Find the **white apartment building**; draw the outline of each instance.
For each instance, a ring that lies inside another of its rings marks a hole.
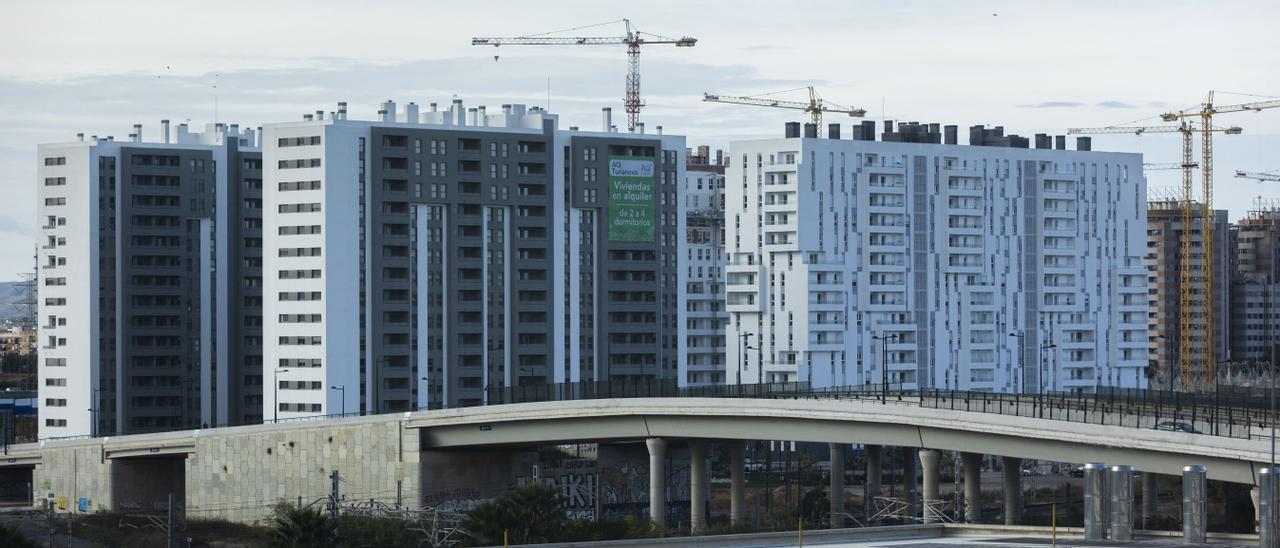
[[[345,103],[327,116],[322,111],[298,121],[265,125],[264,134],[264,284],[264,360],[270,389],[262,395],[265,420],[342,413],[374,413],[483,404],[506,388],[516,398],[545,399],[547,384],[600,380],[674,380],[684,365],[685,328],[677,316],[684,307],[684,212],[678,200],[684,175],[682,136],[616,132],[606,108],[602,132],[558,129],[558,117],[535,107],[508,105],[491,112],[456,101],[442,109],[384,102],[376,120],[348,120]]]
[[[725,309],[724,276],[725,255],[724,250],[724,165],[707,164],[706,154],[689,157],[684,180],[684,200],[686,215],[686,287],[687,299],[684,322],[687,330],[686,370],[680,372],[681,386],[721,385],[725,383],[725,327],[729,316]]]
[[[1145,182],[1140,155],[1088,151],[1087,139],[1074,151],[1065,150],[1065,138],[1037,135],[1035,148],[1026,148],[1026,139],[971,127],[971,146],[957,145],[954,126],[947,126],[945,144],[936,125],[903,124],[897,132],[886,126],[884,141],[874,141],[874,122],[854,128],[854,139],[816,138],[816,128],[788,124],[788,138],[732,142],[726,184],[728,349],[729,383],[806,382],[818,387],[879,385],[885,377],[893,386],[995,391],[1090,390],[1097,385],[1142,386],[1147,347]]]
[[[141,125],[135,125],[127,140],[80,136],[77,141],[38,146],[37,179],[40,227],[39,376],[41,438],[142,432],[242,421],[243,400],[235,399],[253,379],[245,380],[245,355],[254,351],[239,338],[242,320],[228,313],[228,295],[240,296],[242,281],[229,266],[247,259],[234,228],[244,215],[239,203],[230,203],[240,186],[256,181],[257,146],[254,130],[212,123],[202,132],[192,132],[182,123],[171,138],[167,119],[158,142],[143,142]]]

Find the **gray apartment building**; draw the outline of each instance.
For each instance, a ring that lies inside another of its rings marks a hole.
[[[456,99],[447,109],[384,102],[375,121],[349,120],[344,102],[334,112],[308,114],[300,121],[265,125],[263,168],[263,276],[264,362],[273,388],[263,392],[265,419],[354,412],[382,412],[483,404],[501,391],[524,390],[527,398],[553,397],[545,385],[600,380],[675,379],[682,359],[683,329],[676,317],[683,306],[681,182],[684,175],[682,137],[612,131],[607,115],[602,132],[557,129],[558,117],[533,106],[505,105],[492,115],[483,107],[467,109]]]
[[[256,262],[243,249],[239,229],[232,235],[229,229],[260,222],[260,214],[239,208],[261,192],[251,186],[260,179],[254,131],[211,123],[202,134],[190,132],[185,124],[178,126],[171,140],[168,121],[164,121],[162,142],[144,142],[138,125],[126,141],[94,136],[67,143],[41,145],[38,150],[38,206],[42,220],[39,382],[41,392],[40,437],[107,435],[241,422],[260,416],[260,397],[260,348],[246,344],[260,338],[260,313],[224,299],[250,298],[257,290],[252,272],[239,268]]]

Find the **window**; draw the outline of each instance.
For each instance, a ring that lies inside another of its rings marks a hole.
[[[278,235],[296,235],[317,234],[321,233],[321,225],[299,225],[297,226],[282,226],[278,227]]]
[[[51,197],[49,198],[45,198],[44,203],[45,206],[61,206],[66,205],[66,197]]]
[[[306,137],[292,137],[280,138],[278,141],[278,147],[289,147],[298,146],[317,145],[321,144],[321,136],[310,136]]]
[[[295,204],[280,204],[278,207],[278,213],[296,213],[317,212],[321,211],[321,203],[297,203]]]
[[[55,378],[49,377],[45,379],[45,386],[50,387],[63,387],[67,386],[67,378]]]
[[[50,418],[45,420],[45,425],[49,427],[67,427],[67,419],[54,419]]]
[[[64,186],[66,183],[66,177],[51,177],[49,178],[45,178],[44,186]]]
[[[44,166],[60,166],[66,164],[66,157],[46,157],[44,160]]]
[[[282,182],[278,183],[278,189],[281,191],[317,190],[321,188],[321,183],[317,180],[313,180],[309,181],[304,181]]]
[[[317,158],[312,158],[308,159],[284,160],[278,160],[278,169],[290,169],[316,167],[321,167],[321,159]]]
[[[588,146],[583,148],[583,161],[595,161],[597,158],[597,148],[593,146]]]
[[[321,247],[299,247],[297,248],[279,248],[278,257],[314,257],[321,256]]]

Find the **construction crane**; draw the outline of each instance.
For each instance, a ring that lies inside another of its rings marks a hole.
[[[513,45],[527,46],[540,45],[616,45],[623,44],[627,46],[628,68],[624,105],[628,118],[628,130],[634,133],[639,121],[639,113],[644,104],[640,97],[640,86],[641,82],[638,62],[641,45],[668,44],[678,47],[693,47],[698,40],[690,37],[672,38],[638,31],[628,19],[621,20],[527,36],[506,38],[478,37],[472,38],[472,45],[488,45],[492,46]],[[553,37],[547,35],[619,23],[625,23],[626,36],[598,37]]]
[[[1202,182],[1202,242],[1203,264],[1201,271],[1203,276],[1202,295],[1203,342],[1205,350],[1203,377],[1206,383],[1212,383],[1216,377],[1215,363],[1216,359],[1213,332],[1213,302],[1214,264],[1213,203],[1212,124],[1214,114],[1262,110],[1280,107],[1280,100],[1275,99],[1223,106],[1214,106],[1214,92],[1210,90],[1198,111],[1181,111],[1162,114],[1161,118],[1168,122],[1180,121],[1184,123],[1196,119],[1200,119]],[[1184,335],[1181,343],[1184,354],[1190,351],[1190,338]],[[1189,139],[1184,142],[1184,162],[1191,157]],[[1181,289],[1183,301],[1189,301],[1189,294],[1193,289],[1184,285]],[[1189,236],[1185,236],[1183,250],[1184,258],[1190,254]],[[1191,186],[1189,170],[1184,170],[1184,187]],[[1187,373],[1189,369],[1189,358],[1183,356],[1183,372]],[[1191,212],[1183,211],[1184,222],[1189,222]],[[1190,231],[1190,223],[1184,223],[1184,234]],[[1191,381],[1184,375],[1184,385]],[[1184,310],[1179,316],[1190,316]],[[1190,203],[1188,199],[1184,206],[1189,209]],[[1184,188],[1185,193],[1189,195],[1189,189]]]
[[[1260,182],[1269,181],[1280,182],[1280,172],[1269,172],[1265,173],[1257,172],[1248,172],[1237,170],[1235,173],[1235,177],[1240,178],[1254,179]]]
[[[1193,137],[1198,128],[1184,119],[1179,125],[1126,127],[1116,126],[1101,128],[1072,128],[1067,131],[1071,134],[1107,134],[1130,133],[1141,135],[1148,133],[1169,133],[1176,132],[1182,135],[1182,162],[1179,166],[1182,170],[1182,196],[1181,205],[1182,227],[1180,247],[1179,285],[1180,289],[1179,312],[1179,346],[1178,359],[1184,385],[1192,381],[1192,335],[1194,331],[1193,302],[1194,289],[1198,284],[1197,273],[1203,275],[1205,271],[1197,270],[1192,260],[1193,238],[1192,222],[1193,198],[1193,171],[1198,165],[1193,158]],[[1231,135],[1240,134],[1244,130],[1237,126],[1222,128],[1209,128],[1204,134],[1219,132]]]
[[[866,113],[865,109],[845,107],[838,104],[825,101],[818,94],[813,86],[804,87],[762,94],[754,96],[728,96],[709,93],[704,93],[703,101],[721,103],[802,110],[810,113],[812,121],[821,131],[822,125],[822,117],[824,112],[841,113],[854,117],[863,117]],[[809,96],[809,102],[774,99],[767,96],[791,92],[807,89]]]
[[[1144,170],[1163,170],[1184,169],[1188,167],[1181,163],[1144,163],[1143,166]],[[1191,164],[1192,169],[1198,168],[1198,164]]]

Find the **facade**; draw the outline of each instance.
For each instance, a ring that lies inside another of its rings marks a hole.
[[[687,156],[683,196],[686,215],[685,239],[687,247],[685,251],[686,292],[685,323],[687,329],[685,371],[680,372],[680,383],[685,386],[725,385],[725,327],[729,317],[724,307],[724,239],[725,235],[724,218],[724,167],[720,153],[710,164],[706,147],[699,147],[699,153]]]
[[[236,336],[260,336],[253,322],[226,312],[233,306],[224,296],[235,295],[251,281],[227,266],[247,261],[231,227],[257,215],[245,215],[231,199],[231,188],[250,184],[258,175],[245,169],[259,158],[253,131],[210,123],[202,133],[190,132],[185,123],[178,126],[171,142],[166,119],[163,142],[143,142],[139,125],[127,141],[94,138],[68,143],[41,145],[38,149],[38,203],[41,225],[39,327],[40,438],[140,432],[244,421],[244,408],[237,383],[260,384],[260,372],[246,370],[246,357],[257,353]]]
[[[732,142],[726,179],[728,351],[728,364],[743,364],[727,383],[807,382],[814,386],[875,386],[883,381],[909,389],[934,387],[989,391],[1088,391],[1099,385],[1144,386],[1147,340],[1144,252],[1145,184],[1140,155],[1089,151],[1086,139],[1073,151],[1065,150],[1065,138],[1037,135],[1034,150],[1022,139],[997,129],[971,128],[969,146],[958,145],[954,126],[902,124],[896,132],[888,121],[881,141],[874,141],[874,122],[853,127],[853,140],[841,139],[838,124],[819,140],[815,126],[788,125],[787,138]]]
[[[1147,219],[1147,247],[1146,261],[1150,291],[1149,300],[1150,359],[1153,363],[1162,388],[1174,387],[1173,380],[1181,375],[1179,359],[1181,319],[1181,241],[1183,233],[1182,202],[1170,199],[1149,201]],[[1211,346],[1219,363],[1229,360],[1231,320],[1227,308],[1230,298],[1231,285],[1230,281],[1231,249],[1227,210],[1215,210],[1213,217],[1213,232],[1215,240],[1215,277],[1213,281],[1213,302],[1218,303],[1214,312],[1213,340],[1211,345],[1203,338],[1204,320],[1199,311],[1203,298],[1198,292],[1192,294],[1194,334],[1192,338],[1192,364],[1203,364]],[[1192,229],[1192,249],[1202,250],[1203,230]],[[1202,206],[1193,203],[1192,224],[1198,228],[1202,223]],[[1203,264],[1203,253],[1196,253],[1190,260],[1199,271]]]
[[[686,342],[677,312],[683,308],[684,211],[678,203],[683,172],[683,137],[611,132],[607,111],[602,132],[557,129],[558,118],[535,107],[508,105],[490,115],[484,107],[467,109],[457,100],[444,111],[387,101],[374,121],[349,120],[343,103],[333,115],[307,115],[302,121],[265,125],[263,170],[266,246],[263,258],[264,361],[275,388],[264,393],[264,419],[339,413],[392,411],[481,404],[493,390],[524,388],[527,398],[547,398],[546,384],[598,380],[633,381],[676,378]]]
[[[1272,361],[1273,346],[1280,343],[1280,204],[1260,201],[1247,217],[1237,222],[1232,228],[1233,251],[1230,319],[1231,361]]]

